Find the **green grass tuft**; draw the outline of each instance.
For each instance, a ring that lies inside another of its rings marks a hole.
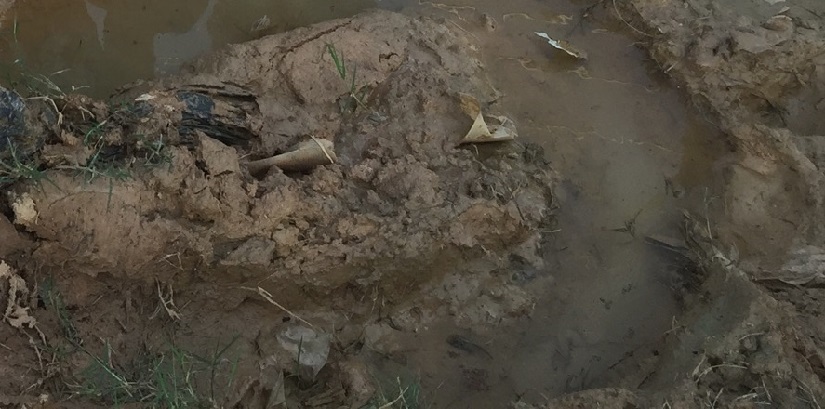
[[[421,409],[421,389],[420,384],[417,380],[411,381],[404,381],[400,378],[396,378],[395,383],[383,385],[379,385],[379,390],[370,402],[361,409]]]
[[[35,163],[23,157],[14,143],[8,139],[7,153],[8,151],[8,157],[4,159],[0,159],[0,186],[10,184],[22,180],[29,180],[38,182],[46,178],[43,171],[39,169]]]
[[[327,52],[332,60],[335,68],[341,80],[347,84],[348,88],[348,99],[356,104],[349,103],[342,107],[342,111],[354,111],[359,107],[366,109],[367,107],[364,102],[365,92],[359,92],[359,87],[356,86],[357,66],[354,66],[351,73],[348,71],[343,52],[339,52],[337,48],[332,43],[327,43],[325,47]]]
[[[238,361],[231,361],[228,369],[224,367],[228,360],[224,357],[232,343],[216,351],[214,355],[207,358],[200,357],[176,346],[170,346],[166,351],[133,363],[129,371],[115,366],[112,362],[110,346],[106,342],[103,357],[95,356],[84,350],[91,357],[91,361],[80,375],[80,381],[68,386],[74,395],[94,398],[110,404],[119,405],[126,403],[142,402],[151,408],[177,409],[190,408],[213,407],[217,400],[215,387],[217,372],[224,368],[229,370],[229,380],[224,391],[230,390]],[[208,379],[208,387],[203,387],[202,379]]]
[[[103,340],[103,350],[96,354],[85,346],[75,326],[63,299],[50,279],[41,284],[39,293],[46,307],[55,312],[65,338],[70,345],[70,349],[51,347],[56,359],[65,360],[63,367],[67,367],[73,353],[80,353],[88,358],[88,363],[76,374],[67,374],[64,382],[68,392],[73,396],[92,399],[116,407],[130,403],[142,403],[142,407],[172,409],[216,407],[218,400],[226,396],[218,396],[218,392],[229,393],[234,382],[238,361],[226,358],[237,337],[225,345],[217,345],[209,356],[202,357],[171,344],[161,352],[148,351],[125,365],[118,365],[115,351],[107,340]],[[219,374],[227,380],[225,384],[219,385]],[[219,390],[215,389],[219,386],[224,386]]]

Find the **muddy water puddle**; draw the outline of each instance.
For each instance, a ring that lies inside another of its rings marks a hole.
[[[591,9],[592,19],[582,19],[586,5],[559,0],[467,1],[450,3],[407,4],[409,13],[435,14],[466,32],[480,43],[492,80],[504,94],[493,108],[511,115],[519,125],[521,139],[541,145],[562,180],[557,193],[560,207],[558,227],[549,233],[544,270],[526,273],[524,286],[538,297],[530,320],[497,329],[460,328],[444,322],[409,337],[403,358],[379,362],[389,374],[406,371],[421,381],[425,406],[458,408],[500,407],[519,397],[534,402],[566,392],[607,385],[615,368],[627,359],[643,359],[657,354],[656,344],[679,313],[680,270],[685,267],[684,261],[645,242],[646,236],[678,237],[682,207],[698,208],[712,200],[715,152],[723,152],[722,136],[707,119],[687,106],[678,90],[670,86],[629,38],[616,32],[623,28],[600,23],[598,18],[611,10]],[[361,1],[279,2],[214,0],[185,2],[88,0],[84,1],[20,2],[3,23],[5,63],[45,74],[58,86],[102,97],[127,82],[174,72],[185,62],[226,43],[239,42],[323,20],[350,15],[370,6],[399,7],[406,3]],[[575,60],[548,45],[535,31],[571,42],[589,54],[586,61]]]
[[[683,290],[681,271],[688,266],[678,256],[646,243],[645,236],[680,238],[681,208],[699,209],[713,199],[714,160],[724,149],[722,135],[705,117],[689,108],[682,97],[646,59],[645,53],[614,27],[581,18],[585,6],[562,1],[521,1],[510,2],[466,1],[432,7],[480,41],[492,80],[505,95],[495,108],[513,115],[520,126],[520,138],[541,145],[561,178],[559,224],[548,245],[545,268],[528,287],[539,296],[530,322],[486,332],[447,326],[422,334],[409,344],[422,349],[410,359],[419,368],[434,407],[465,408],[498,407],[518,396],[534,404],[562,393],[608,385],[612,377],[621,376],[613,370],[629,359],[644,360],[657,355],[656,345],[680,311],[678,293]],[[580,62],[549,46],[533,32],[546,32],[553,38],[566,40],[587,52],[589,59]],[[445,341],[457,334],[483,348],[484,353],[467,353]],[[483,12],[493,19],[489,20],[478,20]]]
[[[262,1],[258,0],[200,0],[178,1],[154,0],[131,1],[125,0],[62,0],[45,2],[24,0],[15,4],[2,21],[2,37],[0,44],[4,71],[17,80],[20,73],[41,76],[67,92],[74,90],[96,97],[104,97],[120,86],[138,80],[176,72],[185,63],[209,51],[229,43],[237,43],[335,18],[348,17],[375,4],[370,0],[340,1],[329,0],[308,2],[297,0]]]

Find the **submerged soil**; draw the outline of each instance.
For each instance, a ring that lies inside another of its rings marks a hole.
[[[822,5],[817,2],[778,2],[744,1],[726,3],[696,1],[677,7],[660,2],[639,0],[624,3],[621,9],[605,6],[645,43],[655,61],[689,94],[697,105],[710,112],[735,152],[719,163],[724,187],[721,196],[707,207],[717,209],[708,216],[686,222],[688,235],[704,272],[700,288],[686,299],[686,312],[677,317],[654,356],[630,358],[610,385],[623,387],[584,391],[539,405],[543,407],[752,407],[759,405],[786,407],[819,407],[825,392],[822,355],[823,332],[815,322],[821,297],[816,288],[821,275],[822,177],[818,143],[823,123],[820,106],[823,58]]]
[[[8,124],[25,124],[28,132],[6,132],[4,162],[32,164],[14,168],[0,216],[0,276],[3,292],[1,402],[14,406],[83,407],[115,405],[254,407],[640,407],[817,407],[825,398],[820,292],[823,253],[821,174],[823,11],[818,2],[694,1],[678,5],[648,0],[547,5],[526,0],[503,4],[420,4],[403,15],[378,10],[229,46],[186,67],[178,75],[124,88],[107,100],[63,94],[25,100],[26,114],[6,117]],[[248,163],[314,140],[332,140],[338,161],[309,170],[250,172]],[[521,134],[515,142],[460,145],[473,120],[465,111],[469,101],[486,113],[514,119]],[[542,31],[587,51],[588,60],[577,61],[532,35]],[[339,51],[352,78],[333,60],[331,50]],[[3,101],[23,101],[6,91]]]

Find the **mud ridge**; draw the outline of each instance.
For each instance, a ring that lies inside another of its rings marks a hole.
[[[26,106],[25,122],[29,131],[9,136],[12,146],[37,146],[25,151],[38,180],[22,177],[8,188],[0,229],[4,238],[0,255],[19,270],[30,286],[42,285],[37,297],[21,305],[36,312],[48,339],[73,351],[69,354],[85,364],[110,349],[124,351],[117,364],[127,368],[166,345],[201,348],[206,344],[191,337],[202,333],[215,342],[235,343],[247,354],[266,360],[284,352],[272,336],[297,322],[334,334],[341,349],[360,342],[361,323],[388,315],[396,306],[414,304],[419,315],[396,319],[393,325],[414,328],[419,320],[446,312],[428,312],[427,299],[473,307],[474,297],[460,299],[432,288],[463,274],[486,274],[513,262],[538,265],[542,232],[552,221],[554,176],[538,147],[520,142],[458,146],[474,121],[462,109],[462,101],[475,100],[483,111],[497,97],[467,39],[437,22],[378,11],[233,46],[197,62],[187,74],[125,90],[113,101],[98,101],[78,95],[52,96]],[[312,138],[333,141],[338,161],[306,171],[287,172],[274,168],[259,174],[246,170],[247,161],[276,155]],[[505,276],[488,283],[502,288],[494,301],[485,297],[476,318],[496,323],[528,315],[532,299]],[[255,383],[264,372],[293,369],[286,358],[264,371],[255,358],[240,367],[252,380],[237,402],[272,393],[274,386]],[[90,381],[82,365],[69,365],[67,360],[49,365],[68,365],[39,378],[59,383]],[[3,378],[36,383],[20,363],[10,363]],[[337,49],[353,77],[341,78],[329,50]],[[106,343],[92,346],[79,341],[93,335]],[[364,100],[351,104],[356,91]],[[38,345],[33,353],[52,346]]]

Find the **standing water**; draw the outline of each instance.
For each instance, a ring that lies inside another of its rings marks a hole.
[[[427,386],[433,391],[435,407],[464,408],[499,407],[519,396],[532,403],[578,390],[616,385],[617,370],[627,360],[642,361],[658,354],[657,345],[680,312],[679,297],[684,261],[647,243],[646,236],[681,238],[682,208],[699,209],[712,198],[713,162],[724,150],[722,134],[704,116],[693,109],[624,32],[628,28],[597,21],[613,10],[591,9],[595,19],[584,19],[585,7],[562,0],[542,1],[528,0],[498,1],[456,0],[436,8],[480,43],[490,77],[504,94],[495,109],[512,114],[519,125],[520,137],[542,146],[554,169],[560,174],[558,228],[550,234],[545,271],[538,272],[533,286],[540,295],[530,320],[505,331],[473,337],[473,331],[458,331],[486,349],[492,358],[454,359],[455,350],[443,342],[455,328],[439,329],[441,337],[423,334],[409,343],[421,350],[411,361],[419,363]],[[588,53],[588,60],[577,60],[550,46],[534,33],[546,32],[553,38],[565,40]],[[479,19],[484,13],[493,20]]]
[[[87,0],[25,1],[15,3],[2,22],[3,39],[0,51],[6,71],[45,75],[52,82],[65,91],[73,90],[95,97],[105,97],[117,88],[133,81],[176,72],[181,65],[211,50],[229,43],[238,43],[326,20],[350,16],[375,4],[369,0],[335,1],[331,0],[317,1],[288,0],[274,1],[246,0],[195,0],[179,1],[157,0]]]

